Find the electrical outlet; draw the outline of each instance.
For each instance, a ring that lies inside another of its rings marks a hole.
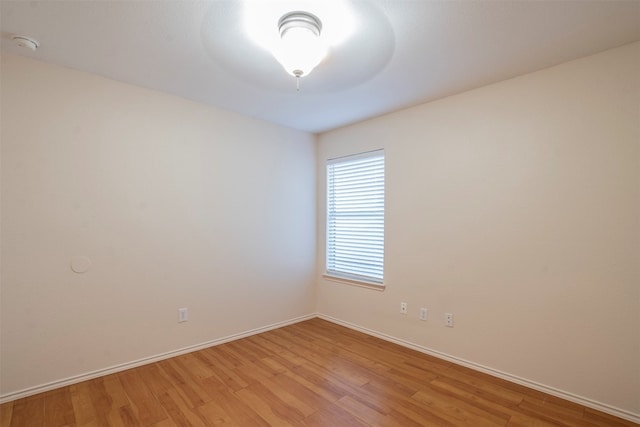
[[[184,322],[188,321],[188,308],[179,308],[178,311],[178,322]]]
[[[406,302],[401,302],[400,309],[400,313],[404,315],[407,315],[408,311],[408,306]]]
[[[449,327],[453,327],[453,314],[451,313],[445,313],[445,326]]]
[[[428,313],[428,309],[423,307],[421,308],[420,309],[420,320],[425,321],[427,320]]]

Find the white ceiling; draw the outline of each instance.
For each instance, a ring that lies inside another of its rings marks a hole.
[[[250,0],[60,1],[0,0],[0,26],[3,50],[173,94],[286,126],[312,132],[323,131],[530,72],[631,42],[640,40],[640,1],[525,1],[315,0]],[[288,75],[268,52],[262,49],[248,36],[244,23],[247,12],[267,5],[274,11],[270,14],[261,10],[259,14],[277,33],[277,18],[283,9],[308,10],[323,19],[324,32],[332,25],[342,26],[345,17],[353,23],[353,34],[340,45],[332,48],[329,57],[308,76],[301,79],[301,92],[296,92],[294,78]],[[30,36],[42,44],[36,52],[17,47],[10,38],[14,34]],[[325,10],[328,3],[337,7],[335,17]]]

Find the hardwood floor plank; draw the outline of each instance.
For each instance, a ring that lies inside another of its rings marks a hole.
[[[34,427],[45,426],[44,421],[44,396],[32,396],[32,397],[19,400],[14,403],[12,411],[11,426],[25,426]]]
[[[473,426],[505,426],[509,420],[493,414],[466,403],[457,399],[453,399],[434,390],[427,391],[429,392],[421,391],[417,392],[412,398],[430,407],[440,416],[448,420],[456,425]]]
[[[165,413],[163,408],[144,383],[137,370],[129,370],[119,374],[119,378],[128,397],[131,402],[130,408],[133,409],[136,415],[136,419],[141,425],[146,426],[162,421],[167,418],[167,414]]]
[[[234,393],[230,394],[222,394],[216,402],[229,416],[236,423],[241,426],[247,426],[266,427],[270,424],[264,420],[259,414],[239,399]]]
[[[330,370],[340,377],[345,378],[352,384],[361,385],[367,383],[372,375],[372,371],[363,366],[361,366],[349,359],[341,355],[331,352],[324,351],[322,348],[315,345],[297,345],[291,348],[296,353],[319,366]]]
[[[204,382],[212,382],[210,381],[213,377],[222,383],[232,391],[236,391],[249,386],[234,370],[235,366],[228,368],[222,361],[225,359],[221,355],[217,353],[215,348],[211,348],[203,351],[202,355],[212,363],[210,367],[214,375]]]
[[[141,425],[138,419],[136,414],[131,405],[124,405],[126,406],[118,407],[118,411],[120,419],[123,425],[127,427],[140,427]],[[166,420],[169,418],[165,419]]]
[[[287,348],[279,345],[271,341],[261,334],[247,338],[263,350],[270,352],[272,359],[277,361],[288,369],[292,369],[295,367],[305,363],[305,359],[288,350]]]
[[[389,418],[396,419],[402,426],[425,426],[452,427],[457,425],[442,418],[431,412],[413,405],[413,408],[409,408],[410,404],[404,402],[396,408],[392,409],[389,413]]]
[[[268,381],[275,376],[272,372],[266,371],[260,366],[252,362],[248,362],[235,368],[234,370],[247,384],[251,385],[257,383],[264,383]]]
[[[251,386],[235,393],[241,400],[255,411],[266,421],[271,425],[290,427],[294,427],[303,426],[302,421],[307,417],[296,408],[285,403],[275,394],[268,388],[260,384],[252,384]]]
[[[513,414],[518,402],[506,401],[494,395],[489,394],[480,389],[460,383],[453,383],[442,380],[433,380],[430,384],[433,389],[445,394],[452,396],[471,405],[475,406],[487,412],[493,413],[494,415],[503,417],[508,420]]]
[[[209,426],[217,426],[222,425],[226,427],[241,427],[232,417],[232,416],[225,412],[214,400],[196,408],[196,410],[207,422]]]
[[[234,354],[228,343],[217,346],[209,353],[216,356],[223,366],[229,369],[233,369],[243,364],[244,360],[241,359]]]
[[[360,386],[356,385],[350,383],[348,378],[343,378],[336,374],[331,369],[308,362],[307,364],[299,366],[293,370],[293,373],[322,386],[327,391],[338,396],[337,398],[330,397],[327,400],[334,402],[343,396],[356,392]]]
[[[99,425],[96,411],[91,398],[89,381],[70,386],[71,398],[77,425],[81,427],[84,426],[95,426]]]
[[[184,358],[178,357],[158,362],[160,377],[164,376],[167,381],[175,388],[192,407],[197,407],[211,400],[211,396],[202,386],[202,382],[196,374],[189,371],[188,367],[184,365]]]
[[[499,401],[506,405],[514,405],[522,402],[524,395],[505,387],[499,383],[489,382],[481,377],[470,375],[465,372],[452,369],[441,371],[436,381],[446,383],[459,388],[463,388],[482,396],[486,395],[491,396],[490,399]]]
[[[171,382],[158,363],[146,365],[137,368],[140,378],[148,388],[151,393],[156,397],[164,393],[168,390],[173,388],[174,384]]]
[[[326,399],[321,395],[316,393],[311,389],[306,388],[303,384],[288,376],[284,375],[278,375],[273,377],[271,387],[281,390],[279,394],[289,404],[297,408],[307,416],[313,414],[316,410],[325,406],[332,402]]]
[[[11,401],[0,405],[0,427],[10,427],[13,409],[14,402]]]
[[[250,340],[246,338],[228,343],[228,348],[237,355],[241,358],[249,361],[254,363],[260,360],[269,356],[269,354],[256,345]]]
[[[316,393],[322,396],[329,401],[334,402],[349,393],[349,387],[342,383],[337,378],[330,375],[328,371],[322,371],[316,366],[300,365],[285,374],[294,378],[304,386],[312,390]]]
[[[381,384],[374,381],[361,387],[370,394],[372,400],[377,399],[378,404],[387,404],[389,407],[388,412],[390,417],[403,421],[406,425],[435,426],[452,426],[456,425],[452,423],[434,413],[428,405],[424,405],[417,401],[411,398],[412,394],[407,396],[403,389],[391,388],[386,384]]]
[[[526,414],[522,412],[531,413],[530,411],[522,411],[517,401],[509,400],[505,400],[501,397],[490,393],[486,393],[483,389],[474,387],[473,385],[462,382],[447,382],[446,378],[442,380],[438,379],[431,382],[433,389],[445,393],[482,410],[510,420],[507,425],[551,425],[546,421]]]
[[[305,334],[306,341],[297,341],[304,347],[314,352],[320,352],[328,357],[338,357],[362,367],[376,371],[382,370],[383,371],[389,368],[380,362],[378,357],[372,358],[367,356],[372,353],[354,351],[347,345],[343,344],[338,340],[331,340],[324,336],[317,335],[312,333]],[[293,333],[291,339],[298,338],[301,334]]]
[[[599,426],[604,427],[637,427],[637,424],[597,411],[589,408],[585,408],[583,415],[584,419]]]
[[[522,402],[518,406],[522,413],[538,417],[551,422],[560,422],[562,425],[574,427],[597,427],[597,424],[591,422],[583,418],[584,408],[571,402],[567,402],[559,404],[551,400],[534,398],[526,395]]]
[[[70,392],[68,388],[63,388],[54,393],[49,394],[44,397],[44,424],[49,427],[53,427],[76,426],[76,423],[73,406]]]
[[[201,418],[201,415],[197,412],[193,411],[190,403],[186,402],[181,395],[176,389],[169,389],[158,396],[158,400],[175,425],[181,427],[207,427],[207,422]]]
[[[89,387],[89,394],[97,417],[98,425],[105,426],[105,427],[116,424],[117,425],[121,425],[118,408],[113,408],[113,400],[106,390],[103,378],[99,378],[88,381]]]
[[[506,427],[551,427],[564,426],[560,423],[554,423],[547,421],[538,418],[523,414],[514,414],[510,419]]]
[[[272,357],[267,356],[267,357],[261,359],[258,363],[259,365],[265,367],[263,368],[267,370],[273,374],[287,373],[290,369],[279,361]]]
[[[119,378],[116,374],[106,375],[108,376],[103,377],[103,383],[106,391],[112,399],[112,404],[115,409],[118,409],[131,404],[122,385]]]
[[[630,427],[639,425],[467,368],[316,318],[231,342],[7,403],[0,406],[0,427],[100,427],[105,426],[128,427],[222,426],[227,427],[279,426],[288,427],[321,426],[337,427],[348,426],[417,427],[431,426],[588,427]]]
[[[352,415],[350,413],[336,405],[331,404],[324,407],[309,417],[305,421],[305,425],[309,427],[327,427],[331,426],[350,427],[363,427],[368,425]]]
[[[214,373],[210,366],[203,362],[199,358],[195,357],[193,353],[177,356],[175,359],[180,365],[190,378],[191,377],[198,381],[209,377],[214,375]]]
[[[372,407],[366,405],[350,396],[345,396],[337,401],[337,405],[368,425],[377,425],[382,423],[386,418],[387,414],[371,408]]]
[[[412,394],[421,389],[426,384],[439,377],[434,374],[423,372],[418,372],[409,370],[393,368],[382,376],[383,380],[377,380],[380,382],[392,383],[397,386],[401,386],[408,392]]]

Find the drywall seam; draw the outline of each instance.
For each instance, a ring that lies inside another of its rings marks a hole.
[[[342,326],[406,347],[437,358],[441,359],[496,377],[536,390],[606,413],[640,424],[640,414],[634,413],[609,405],[546,385],[479,364],[438,351],[401,339],[345,321],[321,313],[317,313],[317,317]]]
[[[66,386],[111,374],[178,356],[240,339],[311,319],[317,317],[317,314],[313,313],[307,315],[264,326],[202,343],[185,347],[156,355],[81,374],[21,390],[0,395],[0,404]]]

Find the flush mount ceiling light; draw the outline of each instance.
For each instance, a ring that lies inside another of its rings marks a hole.
[[[394,53],[395,36],[387,16],[374,1],[339,0],[216,0],[208,3],[207,10],[202,22],[201,35],[204,49],[213,67],[221,67],[239,81],[250,85],[259,90],[275,91],[286,97],[291,95],[293,72],[297,69],[304,72],[297,81],[304,82],[304,90],[307,95],[320,94],[349,89],[365,82],[382,71]],[[322,54],[311,67],[290,65],[284,48],[290,36],[307,31],[305,37],[311,39],[304,53],[319,40]],[[303,11],[316,19],[291,19],[292,11]],[[296,29],[289,27],[302,27],[306,30]]]
[[[312,14],[307,12],[296,11],[288,13],[281,17],[278,22],[278,28],[281,39],[281,41],[274,51],[274,55],[287,72],[299,79],[301,77],[306,76],[323,60],[327,53],[327,49],[320,37],[322,28],[322,24],[319,18]]]

